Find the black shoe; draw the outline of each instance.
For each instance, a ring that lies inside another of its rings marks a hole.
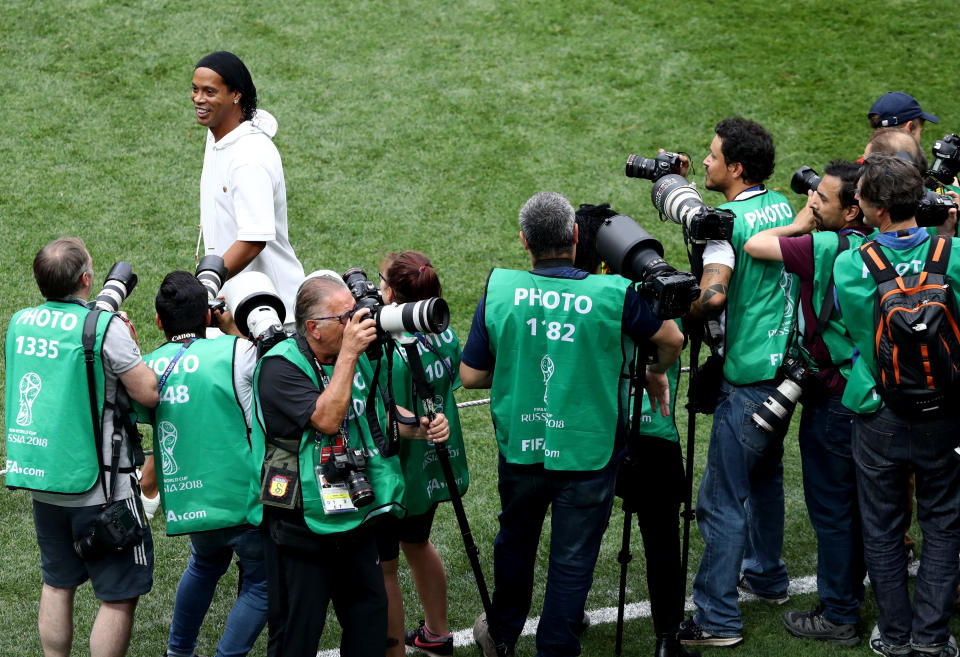
[[[743,638],[741,634],[726,636],[721,636],[712,634],[697,623],[692,617],[681,622],[678,630],[677,637],[680,643],[686,646],[690,645],[701,646],[730,647],[736,646],[743,642]]]
[[[752,595],[763,601],[773,604],[780,605],[786,604],[790,599],[790,594],[786,591],[780,594],[765,594],[756,592],[748,582],[745,575],[741,574],[740,578],[737,585],[738,591],[742,593]]]
[[[857,645],[860,641],[855,624],[833,623],[824,617],[822,607],[818,607],[812,610],[803,612],[797,611],[786,612],[783,616],[783,623],[788,632],[795,637],[825,641],[839,645],[850,646]]]
[[[655,653],[654,657],[700,657],[700,653],[695,650],[686,650],[678,639],[676,634],[657,635]]]

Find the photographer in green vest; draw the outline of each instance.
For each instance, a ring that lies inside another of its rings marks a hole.
[[[314,657],[325,623],[328,604],[333,600],[342,630],[340,654],[347,657],[383,654],[387,643],[387,600],[373,521],[387,513],[403,517],[403,478],[399,458],[380,453],[385,444],[376,437],[389,428],[380,393],[370,394],[375,372],[365,352],[378,335],[368,307],[355,311],[355,300],[344,282],[319,275],[303,281],[296,296],[296,335],[274,346],[258,363],[254,378],[254,416],[252,434],[255,469],[254,491],[264,505],[250,512],[251,522],[264,525],[268,582],[268,654],[272,657]],[[449,438],[448,420],[440,413],[431,423],[424,418],[419,425],[399,425],[400,437],[439,442]],[[367,413],[368,399],[377,406]]]
[[[839,255],[834,266],[838,310],[857,350],[842,403],[854,413],[852,447],[856,470],[867,571],[879,610],[878,624],[870,639],[871,650],[880,655],[931,655],[955,657],[959,651],[948,624],[954,611],[960,548],[960,469],[957,465],[958,384],[951,380],[960,363],[960,333],[956,308],[960,302],[960,239],[933,235],[916,225],[916,207],[924,193],[922,176],[915,166],[896,156],[873,153],[864,160],[856,193],[866,224],[880,231],[873,241]],[[911,604],[903,538],[909,469],[915,471],[918,522],[923,533],[923,553]]]
[[[149,527],[143,518],[133,466],[132,443],[122,416],[126,414],[125,395],[148,407],[157,404],[157,379],[142,359],[129,322],[120,314],[99,311],[93,333],[91,370],[86,365],[82,337],[89,310],[86,303],[94,282],[93,262],[81,238],[70,237],[53,240],[38,252],[33,263],[34,278],[45,300],[41,306],[20,310],[11,317],[6,336],[6,486],[31,490],[43,581],[38,618],[40,641],[46,657],[69,655],[73,638],[73,607],[76,588],[89,578],[100,604],[90,635],[88,652],[94,657],[118,657],[127,653],[137,600],[153,586],[153,545]]]
[[[857,628],[860,606],[863,600],[865,572],[855,469],[851,447],[853,413],[840,402],[852,367],[853,344],[834,307],[833,265],[839,253],[859,247],[875,231],[862,223],[863,216],[855,197],[860,165],[842,160],[832,160],[824,170],[824,176],[814,188],[809,189],[807,203],[789,225],[767,229],[749,238],[743,248],[753,258],[784,263],[785,269],[799,278],[799,304],[803,319],[803,330],[797,327],[794,339],[799,348],[792,354],[802,362],[807,373],[800,381],[802,410],[798,436],[803,474],[804,494],[809,517],[817,537],[817,585],[820,603],[810,611],[786,611],[782,619],[788,632],[796,637],[826,641],[841,645],[856,645],[860,640]]]
[[[491,388],[491,409],[499,450],[500,529],[494,544],[494,590],[490,623],[482,614],[473,626],[474,637],[486,657],[496,656],[495,640],[501,640],[512,654],[531,604],[536,554],[545,515],[552,506],[550,558],[544,602],[536,637],[537,655],[578,655],[581,651],[579,633],[601,539],[611,512],[617,468],[625,450],[629,387],[623,374],[636,344],[651,345],[657,361],[648,367],[647,387],[653,407],[665,416],[670,406],[667,370],[678,357],[683,339],[674,321],[661,322],[623,276],[593,276],[573,266],[578,235],[573,207],[562,195],[542,191],[529,199],[519,213],[520,241],[530,253],[532,271],[493,269],[476,310],[460,367],[461,381],[466,388]]]
[[[217,657],[248,654],[266,623],[267,583],[261,532],[247,523],[247,516],[256,500],[249,495],[249,475],[252,465],[249,431],[256,349],[250,341],[230,334],[211,339],[204,338],[209,319],[206,287],[193,275],[185,271],[173,271],[163,279],[155,300],[157,326],[163,331],[168,341],[144,358],[159,380],[159,403],[148,419],[153,426],[157,483],[164,512],[167,535],[190,535],[190,558],[178,584],[166,653],[167,657],[193,657],[200,628],[214,596],[218,581],[227,571],[235,554],[240,566],[241,583],[217,649]]]
[[[738,589],[779,605],[787,601],[789,578],[781,557],[784,526],[784,502],[782,461],[784,429],[768,433],[754,426],[750,415],[776,390],[775,382],[795,319],[796,280],[780,263],[754,259],[742,250],[747,239],[762,230],[792,223],[794,212],[784,196],[763,185],[774,171],[775,151],[772,135],[760,124],[738,116],[718,122],[705,160],[705,188],[721,193],[727,202],[718,207],[735,213],[734,231],[730,240],[708,240],[704,250],[700,299],[691,305],[691,319],[706,320],[723,316],[725,357],[722,381],[715,408],[706,465],[697,496],[696,522],[704,541],[704,550],[692,588],[697,614],[681,623],[680,639],[685,645],[733,646],[743,642],[743,625],[738,606]]]

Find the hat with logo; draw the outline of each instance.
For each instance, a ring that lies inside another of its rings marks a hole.
[[[903,92],[888,92],[879,98],[870,109],[869,115],[879,115],[881,120],[880,126],[887,127],[901,125],[913,119],[920,118],[933,123],[939,123],[938,117],[923,111],[920,105],[915,98]]]

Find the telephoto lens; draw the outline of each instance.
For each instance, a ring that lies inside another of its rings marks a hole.
[[[751,419],[756,426],[767,433],[783,433],[786,429],[796,405],[802,394],[802,382],[807,375],[806,364],[801,360],[794,357],[786,357],[780,369],[784,379],[764,402],[760,409],[752,415]]]
[[[625,169],[625,176],[632,178],[641,178],[655,181],[667,174],[676,173],[680,170],[681,161],[679,153],[665,151],[656,155],[655,159],[647,158],[634,154],[630,154],[627,159]]]
[[[195,276],[206,288],[209,300],[214,300],[217,296],[227,276],[227,269],[222,257],[215,255],[206,255],[198,262],[195,273]]]
[[[808,166],[802,166],[793,174],[790,185],[793,192],[806,196],[810,190],[816,190],[821,182],[821,178],[814,169]]]
[[[449,325],[449,308],[445,300],[439,297],[432,297],[427,299],[400,304],[392,304],[381,306],[375,317],[378,329],[394,334],[404,331],[411,333],[442,333]]]
[[[130,263],[122,261],[114,264],[107,274],[104,285],[94,302],[94,307],[110,312],[117,312],[120,306],[137,285],[138,279],[137,275],[133,273]]]
[[[731,211],[705,206],[699,193],[695,186],[681,176],[674,174],[662,176],[656,181],[651,191],[651,201],[662,217],[684,227],[691,239],[699,241],[708,240],[728,240],[732,237],[735,217]]]

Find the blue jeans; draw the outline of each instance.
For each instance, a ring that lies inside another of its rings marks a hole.
[[[958,445],[957,420],[907,421],[885,408],[871,416],[858,416],[854,422],[853,445],[862,518],[866,565],[880,612],[878,623],[882,639],[889,645],[931,646],[945,643],[949,638],[948,621],[953,611],[957,586],[960,545],[960,462],[952,450]],[[913,605],[909,599],[903,531],[907,510],[905,503],[909,465],[915,470],[918,521],[923,533],[923,553],[915,584]]]
[[[228,616],[225,629],[217,648],[217,657],[241,657],[248,654],[266,623],[267,607],[267,587],[262,534],[258,530],[247,526],[191,534],[191,557],[178,585],[168,643],[168,654],[172,656],[193,656],[200,627],[211,603],[218,581],[230,566],[233,555],[237,555],[240,567],[240,592]]]
[[[833,623],[854,625],[859,619],[859,608],[864,596],[865,568],[856,481],[856,467],[853,460],[851,441],[854,414],[843,406],[839,395],[833,395],[822,405],[803,408],[799,431],[799,443],[803,474],[804,494],[809,517],[817,538],[817,586],[824,617]]]
[[[789,582],[786,568],[781,559],[784,524],[783,470],[782,466],[783,436],[763,432],[752,423],[751,416],[775,388],[770,385],[735,386],[724,380],[714,416],[705,470],[699,488],[696,512],[698,526],[705,545],[693,588],[693,599],[698,608],[695,621],[716,636],[739,636],[742,631],[737,586],[741,569],[753,589],[766,596],[785,593]]]
[[[587,473],[548,472],[534,467],[508,464],[500,455],[498,485],[502,509],[499,517],[500,529],[494,543],[494,576],[493,613],[496,629],[506,645],[514,645],[519,637],[531,605],[535,561],[543,523],[548,507],[552,506],[549,562],[544,602],[536,637],[537,655],[580,655],[581,646],[574,627],[581,622],[602,538],[611,513],[617,467],[621,454],[616,454],[609,465],[598,471]]]

